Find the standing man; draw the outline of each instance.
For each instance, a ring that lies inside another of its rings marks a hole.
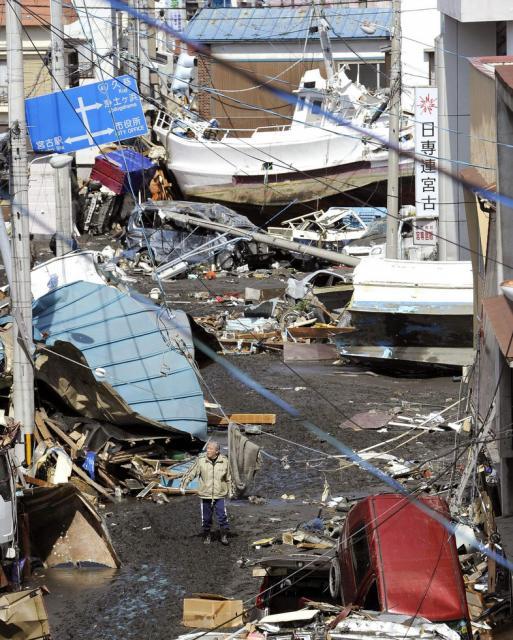
[[[221,533],[221,542],[224,546],[229,544],[228,537],[229,527],[225,501],[230,492],[231,479],[228,458],[220,453],[220,446],[218,442],[212,440],[207,443],[206,454],[200,454],[192,467],[183,477],[180,486],[182,494],[190,482],[197,477],[199,481],[198,494],[201,500],[201,506],[203,537],[204,544],[211,544],[211,529],[214,511]]]

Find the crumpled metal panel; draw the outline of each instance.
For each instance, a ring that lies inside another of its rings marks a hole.
[[[144,417],[205,440],[207,423],[202,390],[192,364],[193,348],[189,322],[185,313],[173,310],[172,315],[142,296],[125,294],[115,287],[86,282],[75,282],[56,289],[38,299],[33,308],[34,329],[46,335],[46,345],[52,346],[59,341],[69,342],[81,351],[97,380],[111,385],[132,410]]]

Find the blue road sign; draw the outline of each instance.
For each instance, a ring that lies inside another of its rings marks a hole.
[[[136,137],[148,132],[136,81],[132,76],[126,75],[111,79],[25,100],[28,131],[34,151],[66,153],[93,146]]]

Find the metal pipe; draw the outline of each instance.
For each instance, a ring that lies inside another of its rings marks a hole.
[[[243,229],[205,220],[195,216],[170,211],[166,209],[165,214],[166,218],[189,225],[205,228],[235,236],[239,236],[251,239],[258,242],[304,255],[308,255],[346,266],[354,267],[358,265],[360,261],[359,259],[333,251],[313,247],[274,236],[264,232],[257,232]]]

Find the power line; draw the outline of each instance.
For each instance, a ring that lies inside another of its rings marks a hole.
[[[309,421],[304,419],[303,423],[306,429],[316,436],[325,438],[330,444],[350,458],[362,468],[386,483],[404,496],[405,494],[404,488],[392,478],[364,460],[351,449],[344,444]],[[300,417],[300,413],[290,405],[274,394],[263,388],[246,374],[242,374],[245,378],[246,384],[280,406],[294,417]],[[417,501],[411,500],[416,507],[428,514],[454,534],[454,526],[441,515]],[[477,548],[490,557],[494,557],[498,563],[509,568],[513,566],[501,556],[479,544]],[[208,347],[196,340],[195,342],[200,345],[201,350],[219,363],[219,356]],[[241,374],[231,363],[223,362],[224,367],[239,379]],[[476,546],[475,540],[471,540],[471,545]],[[409,494],[404,497],[410,500]]]
[[[328,183],[327,183],[315,176],[313,176],[306,171],[303,171],[276,158],[266,151],[258,150],[263,153],[264,153],[269,157],[282,163],[284,167],[289,168],[296,172],[301,173],[306,177],[314,180],[325,186],[332,186]],[[441,240],[445,240],[446,242],[475,254],[480,255],[479,251],[472,250],[471,248],[465,246],[460,243],[444,238],[440,235],[435,233],[434,236]],[[367,201],[367,203],[353,195],[346,192],[346,190],[342,191],[339,190],[338,193],[344,193],[348,197],[354,201],[365,206],[369,205]],[[243,151],[234,147],[223,141],[217,141],[223,145],[235,150],[244,155],[254,158],[255,157],[251,156]],[[198,138],[198,141],[202,143],[202,145],[217,155],[225,161],[228,162],[228,161],[215,151],[203,141]],[[342,181],[342,184],[355,188],[357,187],[346,181]],[[499,263],[494,258],[488,257],[488,260]],[[106,74],[115,80],[117,79],[111,74]],[[245,141],[246,145],[251,147],[252,146],[249,142]],[[101,153],[101,150],[97,142],[95,141],[96,145]],[[459,180],[459,178],[453,176],[448,172],[454,179]],[[328,116],[331,115],[327,112],[323,112]],[[267,89],[272,91],[272,86]],[[388,216],[392,215],[387,212],[386,215]],[[246,171],[242,172],[249,176]],[[15,2],[19,2],[19,0],[12,0]],[[350,122],[347,126],[351,127]],[[36,49],[34,43],[32,43],[35,49]],[[38,54],[41,58],[41,55],[38,51]],[[313,210],[315,210],[311,207],[307,207]],[[294,95],[294,100],[298,100],[295,97]],[[93,54],[95,50],[91,50]],[[386,147],[388,143],[384,143]],[[502,266],[510,266],[504,264]],[[28,33],[27,36],[31,39]],[[266,86],[261,87],[266,89]],[[267,185],[267,188],[272,188]],[[135,94],[138,93],[133,90]],[[227,98],[231,99],[228,95]],[[350,137],[356,137],[355,135]],[[136,201],[136,198],[133,199]],[[79,118],[78,113],[77,116]],[[413,222],[413,226],[415,226]]]

